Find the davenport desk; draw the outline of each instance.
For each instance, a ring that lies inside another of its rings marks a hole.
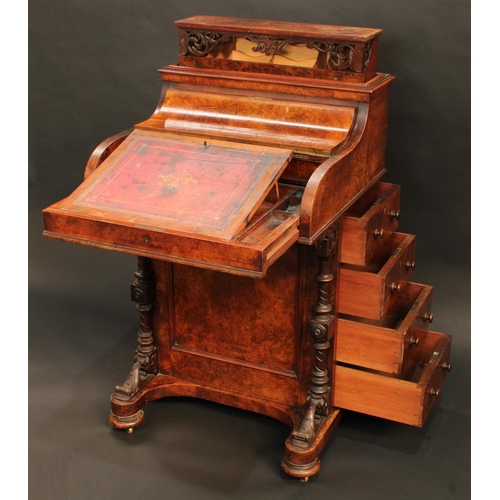
[[[44,234],[48,237],[138,255],[138,266],[130,292],[139,314],[138,345],[129,370],[111,396],[110,424],[131,433],[144,419],[144,405],[156,399],[171,396],[196,397],[268,415],[291,426],[281,465],[286,473],[304,480],[320,471],[319,454],[339,420],[343,408],[415,426],[422,426],[449,370],[450,336],[430,331],[432,287],[410,282],[415,263],[415,236],[398,232],[400,187],[383,182],[389,87],[394,77],[376,71],[379,29],[357,28],[199,16],[176,22],[179,33],[179,63],[159,69],[163,93],[152,117],[102,142],[90,157],[82,184],[70,196],[44,210]]]

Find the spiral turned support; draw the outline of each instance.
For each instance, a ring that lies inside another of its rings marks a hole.
[[[319,262],[319,273],[316,277],[318,284],[318,300],[314,307],[314,315],[309,324],[309,328],[313,341],[313,346],[315,350],[315,363],[311,379],[311,383],[307,399],[308,407],[300,426],[293,434],[292,444],[300,448],[307,448],[314,438],[318,427],[324,417],[328,416],[330,410],[331,396],[331,388],[327,364],[327,357],[334,331],[334,322],[333,307],[330,301],[330,285],[334,279],[331,269],[332,256],[337,246],[338,225],[334,225],[324,236],[316,252]]]
[[[116,386],[112,399],[116,401],[128,401],[148,382],[157,374],[157,350],[154,344],[154,337],[152,327],[152,315],[153,303],[155,299],[155,284],[151,267],[151,259],[144,257],[138,257],[138,266],[137,270],[134,274],[136,278],[131,287],[131,297],[133,301],[137,302],[136,308],[140,316],[140,326],[137,340],[138,346],[135,352],[134,363],[125,381],[122,386]]]

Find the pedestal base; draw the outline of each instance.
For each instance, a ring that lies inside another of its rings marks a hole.
[[[178,380],[171,377],[159,374],[153,379],[128,401],[119,400],[111,396],[111,409],[108,420],[116,428],[129,431],[141,424],[145,417],[142,409],[148,402],[165,397],[178,396],[195,397],[234,407],[251,411],[269,416],[282,422],[294,431],[298,430],[304,415],[305,409],[286,406],[261,400],[254,399],[209,388],[190,382]],[[340,420],[341,415],[340,410],[332,409],[331,413],[319,422],[314,438],[306,447],[300,448],[292,444],[293,432],[285,442],[285,453],[281,466],[284,472],[294,477],[301,478],[307,478],[317,473],[320,468],[320,461],[318,457],[331,433]]]

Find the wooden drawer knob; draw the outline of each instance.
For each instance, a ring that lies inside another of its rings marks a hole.
[[[374,232],[374,236],[377,238],[383,239],[384,235],[384,229],[376,229]]]
[[[427,313],[424,313],[422,317],[423,321],[429,321],[427,322],[432,323],[434,317],[432,313],[430,314],[426,312]]]
[[[399,221],[400,219],[400,211],[398,210],[394,210],[393,208],[390,213],[390,217],[392,220],[396,220]]]
[[[430,391],[430,395],[435,398],[437,399],[439,397],[440,393],[440,389],[431,389]]]
[[[452,368],[452,364],[450,363],[445,362],[443,363],[442,362],[441,368],[442,366],[443,370],[445,370],[449,372],[450,372]]]
[[[419,344],[419,339],[418,337],[416,338],[412,336],[411,336],[409,340],[410,347],[411,346],[415,346],[416,348]]]
[[[400,283],[396,284],[395,282],[392,282],[390,286],[390,290],[392,293],[397,292],[399,292],[401,289],[401,285]]]
[[[407,260],[405,264],[406,269],[409,270],[414,270],[415,268],[415,261],[413,261]]]

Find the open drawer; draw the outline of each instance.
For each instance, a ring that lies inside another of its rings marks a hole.
[[[420,340],[418,332],[425,330],[433,318],[431,309],[433,287],[414,283],[403,283],[385,318],[379,321],[344,315],[339,315],[337,328],[335,358],[338,362],[392,374],[402,374],[410,357],[410,351],[420,349]]]
[[[400,215],[400,185],[378,182],[350,207],[343,218],[342,225],[342,233],[340,251],[340,261],[344,263],[363,266],[367,265],[389,237],[398,227]]]
[[[420,330],[415,332],[421,340],[420,352],[409,362],[402,377],[398,378],[377,372],[337,365],[334,369],[334,406],[415,426],[422,427],[430,410],[440,393],[441,386],[451,366],[449,361],[451,344],[451,336],[430,331]]]
[[[357,266],[350,264],[342,264],[339,273],[339,295],[338,312],[345,314],[379,320],[385,317],[390,307],[395,301],[403,283],[410,280],[415,266],[415,256],[416,236],[400,233],[393,233],[372,260],[368,266]]]
[[[181,136],[164,133],[134,130],[118,147],[69,197],[44,210],[44,236],[153,258],[254,277],[263,277],[268,267],[298,239],[299,211],[303,188],[278,183],[281,174],[289,163],[292,154],[291,150]]]

